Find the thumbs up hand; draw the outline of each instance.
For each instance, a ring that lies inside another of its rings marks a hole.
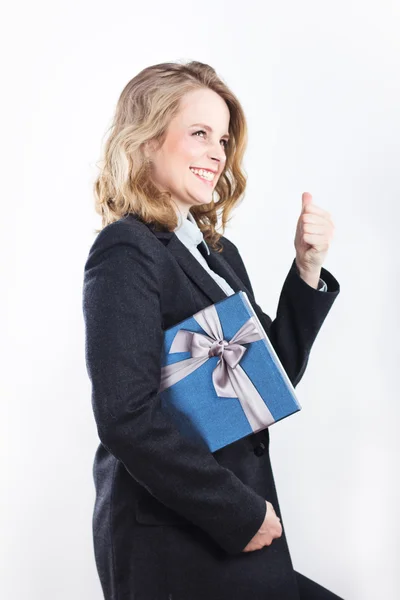
[[[302,277],[308,279],[308,281],[314,280],[317,282],[320,275],[321,266],[324,261],[332,239],[334,234],[335,227],[330,215],[331,214],[312,203],[312,195],[305,191],[302,195],[302,210],[298,220],[294,244],[296,251],[296,264]]]

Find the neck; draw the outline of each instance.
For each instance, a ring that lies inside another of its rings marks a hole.
[[[184,220],[188,218],[189,211],[189,208],[185,208],[180,207],[176,208],[175,209],[176,213],[179,218],[179,216]]]
[[[173,206],[177,214],[181,214],[183,219],[187,219],[191,206],[190,204],[178,201],[175,198],[173,201]]]

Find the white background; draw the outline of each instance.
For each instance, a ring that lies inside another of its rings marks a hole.
[[[99,600],[102,596],[92,549],[91,524],[94,496],[91,468],[98,439],[92,411],[84,355],[84,334],[81,300],[84,263],[100,220],[93,208],[92,188],[103,139],[122,88],[142,68],[159,62],[194,59],[211,64],[242,101],[249,123],[249,145],[245,160],[248,182],[247,194],[225,232],[238,246],[249,272],[259,304],[273,319],[283,281],[294,257],[294,235],[304,190],[311,193],[316,204],[332,213],[337,231],[324,266],[339,280],[342,289],[313,346],[307,371],[296,390],[304,410],[271,428],[271,454],[283,517],[295,568],[348,600],[399,599],[399,453],[399,274],[398,233],[400,190],[400,3],[367,0],[255,2],[203,2],[194,6],[185,2],[42,2],[17,2],[3,10],[1,41],[1,301],[2,305],[1,450],[1,597],[5,600]],[[265,249],[265,261],[259,259],[260,244]]]

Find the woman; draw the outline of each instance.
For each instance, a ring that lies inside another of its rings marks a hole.
[[[94,463],[96,498],[93,520],[94,551],[105,600],[265,600],[332,599],[338,597],[293,570],[280,512],[269,456],[268,428],[212,453],[181,434],[160,407],[159,389],[163,331],[232,293],[244,289],[294,386],[300,381],[307,365],[310,349],[324,320],[340,290],[337,280],[320,265],[334,227],[327,212],[311,204],[311,196],[303,195],[303,209],[296,236],[296,256],[285,279],[274,322],[258,306],[243,262],[235,245],[216,231],[218,207],[224,229],[229,214],[244,194],[246,181],[241,165],[246,143],[246,121],[239,101],[208,65],[195,62],[185,64],[167,63],[146,68],[128,83],[119,99],[100,174],[95,185],[98,212],[102,215],[103,226],[92,246],[85,266],[83,303],[86,331],[86,361],[92,385],[92,403],[100,440]]]

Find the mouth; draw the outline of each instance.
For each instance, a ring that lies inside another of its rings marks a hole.
[[[198,169],[191,167],[190,166],[190,170],[192,173],[194,175],[204,183],[209,186],[212,187],[214,184],[214,180],[216,176],[216,173],[210,170],[202,169]]]

